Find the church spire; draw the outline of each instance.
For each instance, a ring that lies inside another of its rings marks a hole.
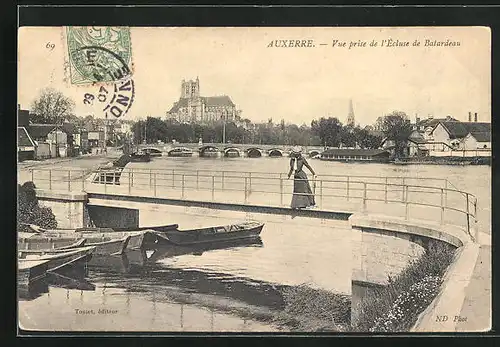
[[[355,120],[353,106],[352,99],[350,99],[349,102],[349,110],[347,120],[347,125],[355,127]]]

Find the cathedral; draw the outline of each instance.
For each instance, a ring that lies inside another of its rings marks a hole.
[[[238,112],[235,105],[228,95],[206,97],[200,96],[200,85],[198,76],[195,81],[190,80],[188,81],[183,80],[181,86],[181,95],[179,99],[167,113],[167,118],[175,119],[182,123],[190,123],[205,124],[214,122],[220,120],[235,121]]]

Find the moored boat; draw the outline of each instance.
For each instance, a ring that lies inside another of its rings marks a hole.
[[[20,240],[20,248],[29,249],[51,249],[55,248],[60,249],[67,249],[82,246],[78,243],[84,242],[88,246],[96,246],[96,254],[100,254],[104,255],[111,254],[119,254],[123,253],[125,249],[137,249],[143,247],[145,237],[147,230],[140,230],[133,232],[124,231],[122,232],[117,232],[109,228],[89,228],[67,229],[47,229],[41,228],[35,225],[29,224],[29,228],[35,232],[34,235]],[[23,233],[23,237],[28,233]]]
[[[56,232],[49,230],[44,232],[35,234],[29,237],[22,237],[18,238],[18,249],[21,251],[40,251],[57,250],[61,251],[74,249],[79,247],[83,237],[86,245],[95,247],[95,254],[107,255],[114,254],[121,254],[126,249],[131,238],[131,235],[113,235],[90,233],[70,233],[65,231],[61,232]]]
[[[18,250],[18,260],[19,268],[24,269],[33,264],[32,261],[47,261],[46,265],[47,265],[46,271],[56,271],[65,267],[84,263],[90,260],[95,249],[95,247],[88,246],[67,250],[56,250],[52,249],[42,250]]]
[[[22,284],[28,284],[35,281],[40,279],[46,276],[46,274],[48,267],[49,260],[30,260],[24,259],[26,260],[19,260],[18,265],[18,269],[17,274],[18,282]]]
[[[203,228],[188,230],[171,230],[164,232],[157,232],[158,237],[163,241],[172,244],[182,246],[191,246],[214,243],[247,239],[258,238],[265,224],[263,223],[251,221],[250,221],[229,225]]]
[[[177,147],[173,149],[172,149],[168,152],[168,156],[171,157],[190,157],[193,155],[193,151],[191,149],[184,147]]]

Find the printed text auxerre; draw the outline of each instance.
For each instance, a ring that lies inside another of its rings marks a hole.
[[[275,47],[279,48],[284,47],[315,47],[314,42],[314,40],[271,40],[267,46],[268,47]]]

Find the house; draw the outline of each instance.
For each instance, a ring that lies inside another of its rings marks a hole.
[[[88,144],[89,148],[104,147],[104,131],[100,130],[96,130],[98,131],[88,131],[88,136],[87,134],[88,140]]]
[[[434,116],[430,115],[425,119],[420,119],[417,115],[416,119],[415,124],[412,125],[412,129],[417,132],[421,134],[426,138],[428,134],[430,134],[436,125],[441,122],[454,121],[458,121],[458,120],[450,116],[448,116],[444,118],[434,118]]]
[[[491,150],[491,132],[469,132],[467,136],[463,139],[463,147],[465,150],[486,149]]]
[[[25,127],[18,127],[17,129],[18,141],[17,139],[18,157],[19,161],[27,160],[31,160],[35,159],[35,155],[36,145],[35,143],[27,131]]]
[[[30,124],[27,130],[36,145],[36,152],[35,154],[36,158],[57,157],[55,156],[64,157],[68,155],[68,147],[72,147],[68,143],[68,137],[72,142],[71,138],[63,127],[53,124]]]
[[[426,142],[427,142],[423,135],[417,131],[413,131],[408,138],[407,145],[408,156],[425,156],[429,154],[429,150],[425,147]]]
[[[440,143],[448,146],[456,150],[473,150],[477,149],[476,144],[471,138],[465,144],[464,140],[470,133],[475,134],[482,140],[489,139],[491,132],[491,123],[475,122],[467,122],[451,121],[449,122],[439,122],[429,134],[428,142]],[[487,135],[480,135],[478,134],[489,134]]]

